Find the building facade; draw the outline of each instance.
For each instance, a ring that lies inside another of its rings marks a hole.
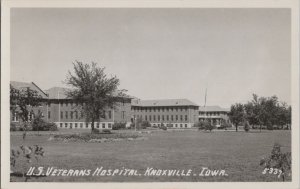
[[[151,126],[162,126],[162,125],[174,128],[189,128],[193,127],[198,120],[198,105],[186,99],[178,99],[156,100],[145,100],[133,99],[131,104],[131,108],[133,112],[134,119],[138,119],[150,122]]]
[[[218,106],[208,106],[204,107],[199,107],[199,121],[204,121],[205,119],[210,121],[210,122],[218,127],[220,127],[222,123],[222,122],[226,121],[225,122],[229,123],[229,119],[228,115],[229,111],[228,109],[222,108]]]
[[[207,119],[218,127],[224,121],[229,122],[228,115],[229,110],[216,106],[201,107],[187,99],[176,99],[154,100],[142,100],[128,96],[123,96],[118,99],[115,108],[107,108],[94,123],[94,128],[101,129],[112,129],[113,123],[125,123],[127,128],[132,124],[134,124],[137,119],[144,121],[148,121],[152,126],[165,126],[173,128],[192,128],[196,122]],[[11,81],[11,87],[13,87],[20,90],[29,89],[37,91],[42,98],[41,106],[35,107],[31,107],[31,112],[29,116],[29,122],[34,119],[34,115],[41,114],[44,120],[48,122],[52,122],[56,124],[58,128],[81,129],[91,129],[91,123],[87,121],[82,110],[82,104],[71,99],[66,96],[67,88],[54,87],[44,91],[42,90],[34,83],[17,82]],[[21,121],[18,115],[18,108],[16,111],[11,113],[11,122],[18,125]]]
[[[58,128],[83,129],[87,129],[91,128],[91,122],[87,121],[82,110],[82,103],[74,101],[73,99],[67,98],[66,94],[66,90],[68,90],[64,88],[54,87],[46,91],[48,95],[48,101],[47,108],[48,114],[47,121],[57,123]],[[112,129],[113,124],[116,122],[121,123],[125,123],[128,127],[131,122],[131,97],[119,97],[114,108],[106,108],[103,113],[103,114],[98,116],[94,123],[94,128],[101,129]]]

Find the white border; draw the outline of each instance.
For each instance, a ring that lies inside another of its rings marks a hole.
[[[113,0],[109,1],[93,0],[71,1],[63,0],[59,1],[55,0],[31,0],[33,1],[25,0],[2,0],[1,24],[2,28],[1,37],[1,92],[1,154],[3,154],[1,157],[1,188],[21,188],[25,189],[44,188],[58,188],[62,187],[83,188],[97,188],[101,187],[110,188],[163,188],[199,188],[200,186],[206,188],[242,188],[246,189],[251,188],[293,189],[300,188],[299,185],[299,9],[299,4],[298,0],[211,0],[183,0],[147,1],[143,0],[137,1],[119,0],[117,1]],[[157,7],[173,8],[177,7],[184,8],[190,8],[194,7],[201,8],[291,8],[292,12],[292,40],[291,38],[292,46],[292,70],[291,74],[292,80],[292,139],[292,182],[279,183],[275,182],[270,183],[264,182],[231,182],[199,182],[195,183],[179,182],[174,182],[168,183],[164,182],[158,183],[9,183],[9,176],[10,169],[9,162],[10,139],[9,130],[9,113],[7,113],[9,106],[9,98],[10,64],[10,7],[59,7],[72,8],[116,7],[130,7],[159,8]]]

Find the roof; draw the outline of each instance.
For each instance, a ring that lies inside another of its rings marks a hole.
[[[41,89],[33,82],[24,82],[14,81],[10,81],[10,85],[14,88],[19,89],[17,90],[26,89],[28,88],[32,90],[37,91],[37,94],[41,96],[43,98],[48,98],[47,94]]]
[[[199,106],[199,111],[204,112],[204,111],[209,112],[229,112],[229,109],[223,108],[222,108],[219,106],[205,106],[207,107],[202,106],[200,108]]]
[[[66,96],[67,91],[73,90],[69,88],[57,87],[53,87],[51,88],[47,90],[46,89],[46,93],[49,95],[49,99],[67,99],[67,94]],[[135,98],[131,96],[123,93],[124,96],[121,97],[125,98]],[[114,94],[117,95],[117,92]]]
[[[155,107],[168,106],[197,106],[198,108],[198,105],[187,99],[171,99],[153,100],[145,100],[133,99],[131,105],[134,106],[152,107],[155,106]]]
[[[53,87],[47,90],[45,90],[49,97],[49,99],[66,99],[67,97],[66,93],[69,89],[68,88],[58,87]]]

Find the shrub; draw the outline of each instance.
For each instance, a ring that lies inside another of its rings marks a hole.
[[[260,164],[260,165],[265,167],[266,168],[278,169],[279,170],[282,172],[279,176],[281,176],[284,182],[285,180],[285,178],[288,173],[291,173],[291,152],[282,153],[281,150],[281,145],[276,143],[275,143],[271,152],[271,155],[265,158],[261,159]]]
[[[147,127],[151,127],[151,125],[149,121],[142,121],[141,123],[141,127],[142,129],[146,129]]]
[[[125,129],[126,127],[126,123],[118,122],[120,123],[114,123],[112,127],[112,131],[113,130]]]
[[[11,123],[10,126],[10,131],[17,131],[17,126],[13,123]]]
[[[211,121],[206,120],[204,121],[199,122],[196,124],[196,128],[197,126],[199,130],[207,130],[211,131],[217,127],[210,122]]]
[[[247,122],[246,121],[244,125],[244,129],[247,133],[250,129],[250,124]]]
[[[103,132],[101,133],[106,134],[112,134],[111,130],[107,129],[105,129],[101,131]]]
[[[173,124],[168,123],[167,126],[168,127],[170,127],[171,129],[172,125]]]
[[[167,127],[164,125],[163,125],[159,127],[161,128],[159,129],[166,130],[167,130]]]
[[[92,134],[99,134],[100,133],[99,129],[94,128],[92,131]]]

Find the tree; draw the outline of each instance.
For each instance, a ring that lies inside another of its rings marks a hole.
[[[91,122],[91,126],[92,132],[94,129],[94,124],[96,120],[99,120],[104,117],[105,109],[110,108],[114,108],[118,99],[124,97],[124,90],[117,90],[120,83],[119,79],[115,76],[108,77],[105,73],[105,68],[97,67],[96,63],[92,62],[92,64],[85,64],[76,60],[73,64],[74,68],[74,73],[68,72],[66,83],[68,85],[73,89],[67,91],[67,96],[77,102],[81,102],[82,111],[85,116],[87,122]]]
[[[267,126],[269,129],[273,129],[273,125],[284,122],[286,122],[281,118],[286,116],[283,115],[285,114],[284,107],[280,105],[280,104],[277,97],[276,96],[268,97],[258,97],[258,95],[254,94],[253,95],[253,99],[245,105],[246,117],[250,124],[257,125],[261,126],[260,127],[260,132],[261,130],[263,125]],[[281,121],[279,120],[282,119]]]
[[[27,124],[30,120],[29,114],[33,114],[33,107],[35,107],[41,105],[42,101],[42,97],[36,92],[38,91],[33,90],[28,87],[25,89],[17,89],[12,86],[10,86],[10,110],[12,114],[17,113],[18,115],[21,119],[23,123],[23,129],[26,136]]]
[[[238,125],[244,121],[245,117],[244,107],[243,104],[239,103],[235,103],[237,104],[232,105],[230,111],[228,115],[229,115],[229,117],[230,121],[234,124],[236,128],[236,133],[238,130]]]
[[[198,130],[205,130],[205,131],[209,130],[211,132],[214,128],[215,130],[215,126],[210,122],[212,121],[206,120],[202,121],[201,121],[197,123],[196,122],[196,127],[198,127]]]

